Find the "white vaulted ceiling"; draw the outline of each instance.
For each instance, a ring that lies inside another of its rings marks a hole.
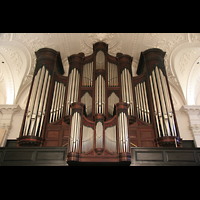
[[[187,104],[190,105],[200,104],[200,34],[198,33],[0,33],[0,96],[1,94],[0,104],[19,104],[24,108],[27,100],[29,88],[31,82],[36,60],[35,53],[38,49],[45,47],[52,48],[61,53],[61,57],[65,71],[67,76],[68,71],[68,56],[82,52],[87,56],[93,52],[93,45],[95,42],[102,41],[109,44],[108,49],[109,54],[115,56],[119,52],[131,55],[133,58],[132,70],[133,68],[133,76],[136,76],[136,71],[141,51],[151,48],[159,48],[166,52],[165,63],[175,108],[178,109],[183,105]]]

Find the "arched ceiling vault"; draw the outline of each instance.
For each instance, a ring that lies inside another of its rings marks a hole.
[[[2,74],[6,77],[9,73],[13,83],[13,99],[9,103],[17,103],[22,99],[27,99],[21,96],[27,95],[27,89],[30,85],[35,65],[35,51],[45,47],[52,48],[61,53],[61,57],[67,76],[68,66],[68,62],[67,57],[75,53],[84,52],[86,56],[92,53],[92,44],[98,41],[102,41],[109,44],[108,53],[114,56],[119,52],[133,56],[132,68],[134,77],[136,74],[136,67],[137,67],[141,51],[151,48],[159,48],[166,52],[165,61],[166,68],[170,85],[172,89],[172,94],[174,101],[178,104],[185,104],[189,103],[188,96],[192,91],[194,99],[192,103],[200,103],[199,87],[200,83],[200,75],[196,76],[193,80],[193,72],[197,67],[197,60],[200,55],[200,34],[196,33],[0,33],[0,55],[6,60],[8,70],[0,71],[0,92],[7,97],[11,91],[4,89],[5,85],[1,79]],[[193,90],[190,91],[190,80],[192,80]],[[4,60],[0,60],[0,64]],[[5,103],[8,103],[7,99]]]

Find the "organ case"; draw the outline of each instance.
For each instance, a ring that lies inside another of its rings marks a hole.
[[[140,59],[137,71],[138,76],[133,77],[131,66],[133,57],[119,53],[115,57],[108,54],[108,45],[103,42],[98,42],[93,45],[93,54],[86,56],[82,53],[72,55],[68,57],[69,63],[69,77],[63,76],[64,72],[61,59],[59,52],[46,48],[41,49],[36,52],[37,61],[32,83],[18,142],[18,146],[28,146],[32,145],[45,147],[62,146],[68,146],[68,152],[67,161],[71,164],[79,162],[117,162],[130,164],[130,147],[140,147],[173,146],[180,147],[181,143],[175,114],[164,64],[164,58],[165,52],[159,49],[150,49],[141,53]]]

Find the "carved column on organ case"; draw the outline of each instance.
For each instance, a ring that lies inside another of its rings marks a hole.
[[[41,146],[43,142],[44,138],[44,130],[46,125],[49,118],[49,113],[51,102],[53,91],[54,82],[54,78],[55,74],[64,74],[63,66],[61,60],[60,53],[52,49],[48,48],[44,48],[35,52],[37,58],[36,65],[29,94],[28,99],[22,124],[20,132],[19,138],[17,138],[18,142],[17,146]]]

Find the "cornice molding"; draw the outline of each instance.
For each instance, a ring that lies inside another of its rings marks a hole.
[[[0,106],[0,112],[3,114],[1,119],[0,122],[0,128],[5,128],[9,130],[11,127],[12,118],[14,113],[22,109],[20,107],[19,105],[13,105],[3,104],[1,105]]]
[[[184,105],[181,107],[181,111],[184,111],[188,113],[189,114],[194,114],[192,115],[200,114],[200,105]]]

